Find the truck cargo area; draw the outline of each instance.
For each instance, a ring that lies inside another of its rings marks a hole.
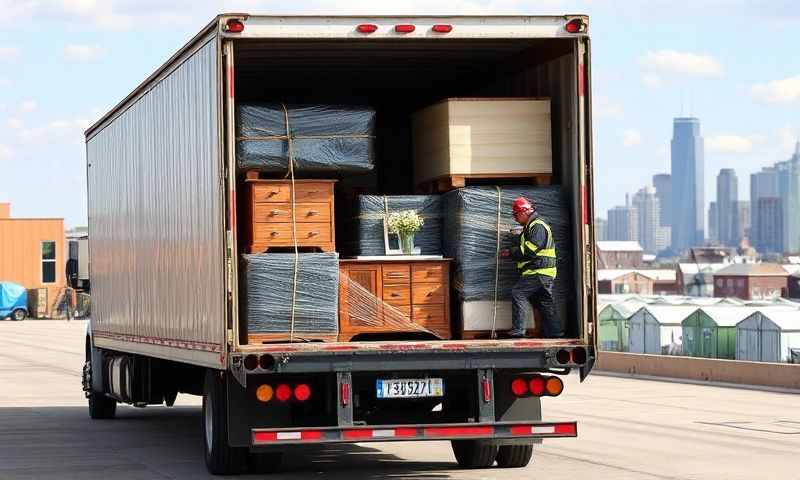
[[[585,280],[582,220],[588,207],[582,200],[578,134],[578,43],[577,39],[330,39],[242,39],[232,42],[235,105],[265,102],[293,104],[348,105],[367,106],[375,110],[375,169],[372,173],[342,178],[335,184],[337,216],[336,238],[346,235],[344,222],[338,219],[340,206],[360,194],[385,195],[409,195],[423,191],[414,181],[412,115],[424,107],[449,98],[549,98],[552,139],[552,184],[560,187],[571,227],[571,249],[559,254],[571,256],[571,271],[559,272],[571,280],[573,287],[568,289],[563,314],[567,340],[524,341],[514,346],[489,340],[468,340],[438,341],[431,335],[421,334],[357,336],[347,343],[323,342],[298,343],[287,349],[278,341],[248,342],[242,309],[246,300],[240,296],[238,334],[240,352],[269,351],[299,352],[398,349],[397,342],[417,343],[419,349],[451,350],[466,342],[474,349],[522,348],[541,349],[560,344],[576,344],[585,338],[586,303],[580,298]],[[528,178],[470,179],[470,185],[531,185]],[[461,322],[457,302],[452,299],[452,324]],[[236,125],[228,125],[228,135],[235,135]],[[240,240],[239,253],[244,246]]]

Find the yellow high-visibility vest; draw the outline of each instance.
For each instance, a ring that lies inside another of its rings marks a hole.
[[[550,226],[539,218],[537,218],[526,225],[525,230],[520,236],[520,248],[522,255],[526,254],[526,250],[532,252],[536,251],[539,246],[526,239],[526,234],[536,225],[540,225],[545,228],[547,235],[547,241],[546,245],[535,253],[535,257],[539,257],[556,259],[556,250]],[[541,275],[555,278],[557,271],[555,266],[542,268],[528,268],[528,265],[535,260],[526,260],[517,262],[517,267],[523,276],[536,275]]]

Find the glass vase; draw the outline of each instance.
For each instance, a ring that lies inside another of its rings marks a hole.
[[[399,233],[401,251],[407,255],[412,255],[414,252],[414,232]]]

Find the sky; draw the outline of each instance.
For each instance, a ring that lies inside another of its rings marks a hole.
[[[11,201],[14,217],[64,217],[67,228],[86,224],[84,129],[123,98],[219,12],[238,12],[280,14],[546,14],[589,13],[592,50],[593,125],[597,213],[604,217],[607,209],[624,203],[625,195],[649,184],[654,173],[669,172],[669,146],[674,116],[695,116],[700,119],[706,157],[706,201],[714,199],[716,173],[723,167],[737,170],[741,200],[749,196],[749,174],[769,164],[789,158],[800,135],[800,56],[797,32],[800,27],[800,12],[794,0],[685,0],[622,1],[408,0],[404,1],[300,0],[285,2],[254,0],[178,0],[174,2],[151,0],[0,0],[0,202]]]

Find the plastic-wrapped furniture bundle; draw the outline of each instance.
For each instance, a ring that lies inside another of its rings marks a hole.
[[[499,258],[497,254],[499,237],[499,249],[508,248],[517,243],[519,237],[510,231],[517,225],[512,216],[512,203],[515,198],[522,196],[535,203],[538,213],[551,225],[557,251],[557,276],[552,290],[560,318],[565,321],[566,305],[573,301],[574,291],[572,256],[573,250],[570,214],[559,186],[526,186],[490,187],[468,187],[450,191],[443,195],[444,234],[443,239],[443,249],[446,256],[455,258],[456,262],[454,287],[463,301],[482,300],[495,300],[495,286],[498,300],[509,300],[512,288],[519,276],[513,259]]]
[[[354,218],[348,219],[347,223],[350,235],[356,236],[347,248],[353,255],[385,255],[384,226],[384,220],[388,213],[404,210],[414,210],[424,218],[424,224],[421,230],[415,234],[414,241],[415,246],[420,248],[422,255],[441,255],[442,251],[441,241],[442,225],[441,196],[437,195],[359,195],[355,204],[355,211],[350,212]]]
[[[295,171],[302,174],[361,173],[372,171],[374,164],[374,139],[375,111],[370,107],[326,105],[286,105],[288,113],[288,129],[291,133],[292,152]],[[236,116],[236,151],[239,170],[255,170],[274,173],[284,173],[288,170],[289,140],[287,133],[287,119],[282,103],[246,103],[237,105]]]
[[[248,334],[285,334],[287,339],[293,329],[295,340],[309,336],[320,337],[330,336],[333,341],[338,331],[338,305],[339,269],[337,253],[299,253],[295,306],[294,329],[291,325],[292,295],[294,277],[295,255],[291,253],[269,253],[265,254],[242,255],[241,268],[242,281],[240,286],[244,291]]]

